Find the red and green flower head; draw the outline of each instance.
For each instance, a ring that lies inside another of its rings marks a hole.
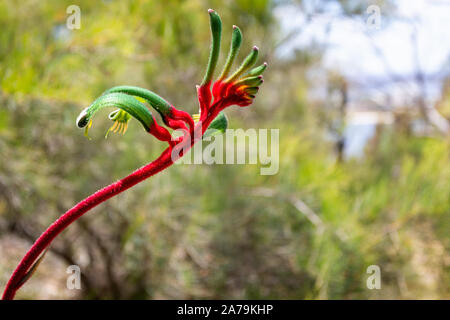
[[[213,83],[212,90],[212,95],[210,88],[212,81],[214,71],[219,57],[222,24],[219,16],[213,9],[209,10],[211,25],[212,41],[210,55],[205,76],[201,84],[198,89],[200,108],[200,119],[205,119],[212,109],[223,109],[229,105],[247,106],[251,104],[256,95],[259,90],[259,86],[263,83],[263,79],[262,75],[267,66],[266,62],[255,68],[251,69],[257,61],[259,51],[258,47],[254,46],[249,54],[235,71],[230,74],[233,63],[239,51],[242,41],[242,35],[241,31],[237,26],[233,26],[231,44],[225,64],[219,78]],[[214,99],[211,105],[212,98]]]
[[[160,140],[170,142],[171,138],[170,132],[165,128],[158,125],[154,117],[144,103],[147,103],[155,109],[160,115],[163,121],[169,128],[176,129],[187,129],[186,123],[192,131],[194,127],[194,122],[188,113],[177,109],[161,97],[148,89],[130,86],[118,86],[110,89],[105,92],[87,108],[82,111],[78,117],[76,123],[79,128],[85,127],[85,134],[87,135],[89,129],[92,125],[92,119],[95,113],[101,109],[109,107],[116,107],[118,109],[109,114],[109,119],[115,122],[108,131],[106,137],[110,131],[122,133],[126,132],[130,119],[134,118],[140,122],[146,131],[153,135]]]
[[[127,130],[128,123],[132,117],[138,120],[142,125],[146,131],[153,135],[158,139],[164,141],[170,141],[171,137],[170,132],[157,124],[156,120],[147,107],[133,96],[120,92],[108,92],[98,98],[88,107],[81,112],[76,121],[77,126],[81,128],[85,127],[85,135],[87,135],[89,129],[92,125],[92,119],[96,112],[102,109],[110,107],[116,107],[118,109],[109,114],[109,119],[114,122],[113,126],[108,130],[107,135],[110,131],[123,133]]]
[[[212,38],[209,59],[204,77],[201,85],[197,87],[198,91],[198,99],[200,107],[200,115],[192,116],[186,112],[176,108],[167,101],[152,91],[142,88],[131,86],[117,86],[106,91],[86,109],[82,111],[77,120],[77,126],[85,128],[86,135],[92,124],[92,118],[98,110],[108,107],[114,107],[119,108],[111,113],[108,118],[114,122],[106,135],[111,132],[125,133],[128,127],[128,123],[133,117],[143,125],[144,129],[159,139],[165,141],[171,141],[169,130],[157,124],[155,119],[145,104],[147,104],[158,112],[163,122],[168,128],[188,130],[193,138],[195,122],[203,122],[203,133],[213,123],[222,110],[231,105],[237,105],[242,107],[250,105],[258,92],[263,80],[262,74],[267,66],[267,62],[253,69],[258,57],[259,49],[255,46],[237,69],[231,73],[233,64],[242,43],[242,32],[237,26],[233,26],[231,43],[228,55],[221,74],[214,83],[212,81],[218,60],[220,51],[222,24],[220,17],[214,10],[209,9]],[[217,121],[222,124],[225,116],[221,114]]]

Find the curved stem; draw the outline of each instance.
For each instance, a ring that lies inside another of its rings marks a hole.
[[[35,242],[19,263],[8,282],[4,291],[2,299],[7,300],[12,300],[18,290],[24,283],[22,280],[33,266],[33,264],[41,254],[51,243],[55,237],[86,212],[112,197],[117,195],[122,192],[165,169],[172,165],[178,159],[172,157],[172,146],[164,150],[162,154],[154,161],[144,166],[122,179],[105,187],[86,198],[65,213],[52,224]],[[196,126],[195,131],[200,130],[202,136],[210,124],[222,109],[222,101],[218,101],[211,106],[211,111],[204,121]],[[191,147],[197,142],[194,138],[187,142]],[[182,157],[184,154],[177,156]]]
[[[83,200],[65,213],[52,224],[35,242],[23,258],[13,273],[6,286],[2,299],[6,300],[10,300],[14,298],[16,292],[21,286],[20,282],[36,260],[44,250],[48,247],[55,237],[72,223],[88,211],[101,203],[165,169],[174,163],[171,157],[171,148],[169,147],[163,152],[159,158],[135,171],[126,177],[96,192]]]
[[[210,89],[214,72],[220,52],[221,32],[222,24],[219,15],[213,10],[209,8],[212,41],[206,73],[201,84],[198,88],[198,98],[200,106],[200,121],[196,124],[189,114],[174,107],[153,92],[141,88],[125,86],[117,87],[111,89],[101,96],[89,107],[82,111],[77,120],[77,126],[89,128],[93,114],[100,108],[112,106],[118,107],[133,116],[141,122],[146,130],[160,140],[169,142],[169,146],[157,159],[139,169],[122,179],[105,187],[84,199],[57,219],[35,242],[17,266],[7,284],[2,299],[13,299],[16,293],[31,275],[42,258],[41,254],[50,245],[54,238],[85,213],[105,201],[165,169],[170,166],[198,141],[199,141],[212,122],[222,110],[231,105],[247,106],[251,104],[253,96],[246,92],[241,96],[214,95],[214,100],[211,105],[212,94]],[[159,126],[150,112],[142,103],[135,99],[133,95],[146,99],[161,115],[165,123],[173,129],[190,127],[184,136],[178,140],[172,140],[168,130]],[[213,93],[217,85],[222,83],[222,78],[227,76],[242,40],[242,35],[238,27],[233,27],[233,36],[229,55],[220,79],[213,88]],[[224,81],[227,87],[219,87],[219,91],[227,88],[255,63],[258,55],[258,48],[253,46],[253,49],[235,73]],[[237,84],[246,85],[255,85],[262,81],[259,76],[268,64],[264,65],[248,72],[255,77]],[[183,144],[182,154],[173,155],[172,151],[177,143]],[[186,139],[190,135],[190,140]]]

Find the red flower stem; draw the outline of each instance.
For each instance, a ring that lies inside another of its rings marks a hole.
[[[35,242],[20,262],[13,273],[7,284],[2,297],[3,300],[13,300],[18,289],[24,284],[21,281],[42,253],[51,243],[55,237],[86,212],[103,202],[113,197],[165,169],[172,165],[178,159],[172,159],[172,147],[169,147],[155,160],[139,169],[122,179],[105,187],[86,198],[65,213],[52,224]],[[218,114],[221,109],[222,101],[220,100],[210,106],[208,115],[204,121],[196,126],[195,131],[201,130],[202,136],[212,121]],[[196,141],[191,136],[190,143],[190,148],[194,145]],[[184,154],[178,155],[181,158]]]
[[[16,291],[21,287],[17,285],[31,267],[33,263],[58,234],[68,227],[72,223],[88,211],[101,203],[159,172],[173,164],[171,157],[171,148],[169,147],[163,152],[159,158],[132,173],[126,177],[96,192],[80,202],[61,216],[40,236],[32,246],[16,268],[6,286],[2,299],[7,300],[13,299]]]

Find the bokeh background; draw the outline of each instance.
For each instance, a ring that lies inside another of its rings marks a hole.
[[[241,59],[255,43],[260,47],[261,60],[270,62],[262,89],[251,108],[229,108],[230,128],[280,128],[280,171],[274,176],[260,176],[260,165],[177,165],[97,207],[75,223],[54,241],[49,253],[31,280],[18,292],[17,299],[179,299],[202,298],[349,299],[450,298],[450,140],[450,67],[449,5],[448,1],[328,1],[222,0],[120,1],[2,0],[0,4],[0,284],[2,288],[25,251],[47,226],[74,204],[101,187],[120,178],[158,156],[165,146],[149,137],[134,120],[125,136],[111,134],[106,141],[103,136],[110,124],[106,117],[97,116],[88,141],[74,123],[79,112],[108,87],[125,84],[149,88],[190,113],[197,113],[195,85],[201,81],[209,50],[208,7],[218,10],[223,22],[222,62],[227,51],[233,23],[242,29],[244,36]],[[67,266],[77,264],[82,270],[82,290],[66,289]],[[68,30],[66,7],[74,4],[81,8],[81,29]],[[370,264],[381,268],[381,290],[369,290],[366,284]],[[377,5],[382,16],[378,28],[369,23],[368,6]]]

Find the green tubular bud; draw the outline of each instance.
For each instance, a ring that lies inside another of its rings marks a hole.
[[[136,96],[146,100],[162,117],[167,116],[170,112],[170,107],[171,107],[170,103],[155,93],[149,90],[143,88],[131,86],[116,86],[104,92],[103,95],[113,93],[125,93],[129,95]]]
[[[259,51],[258,47],[254,46],[252,50],[248,56],[246,57],[241,65],[235,72],[235,73],[225,80],[225,82],[232,82],[238,78],[245,72],[255,64],[258,57],[258,53]]]
[[[83,128],[84,127],[88,124],[89,120],[87,116],[87,112],[89,108],[88,106],[87,108],[83,109],[79,115],[76,120],[76,124],[79,128]]]
[[[222,24],[220,17],[214,10],[210,9],[209,8],[208,12],[210,16],[210,20],[212,39],[211,47],[210,52],[209,59],[206,72],[203,80],[201,86],[211,82],[215,68],[216,67],[220,51],[221,34]]]
[[[261,65],[255,68],[254,68],[247,73],[246,76],[255,76],[260,75],[264,72],[267,67],[267,62],[263,62],[265,63]]]
[[[253,77],[248,77],[236,82],[235,85],[236,86],[244,85],[252,87],[254,87],[258,86],[263,83],[262,76],[255,76]]]
[[[259,90],[259,87],[248,87],[250,88],[246,88],[245,91],[247,93],[251,95],[256,95]]]
[[[204,134],[203,137],[204,138],[212,136],[224,134],[228,126],[228,120],[226,116],[223,112],[220,112],[218,116],[213,120]]]
[[[149,131],[153,123],[153,118],[151,113],[144,104],[135,99],[133,96],[123,93],[111,93],[109,94],[103,95],[98,98],[87,108],[82,111],[78,117],[76,123],[79,128],[86,127],[87,130],[90,127],[92,119],[95,113],[101,109],[109,107],[117,107],[136,119],[142,124],[146,131]]]
[[[225,65],[220,77],[219,76],[219,80],[223,80],[224,78],[228,76],[228,74],[237,54],[239,51],[242,41],[242,34],[240,30],[237,26],[233,26],[233,30],[230,49],[229,52]]]

